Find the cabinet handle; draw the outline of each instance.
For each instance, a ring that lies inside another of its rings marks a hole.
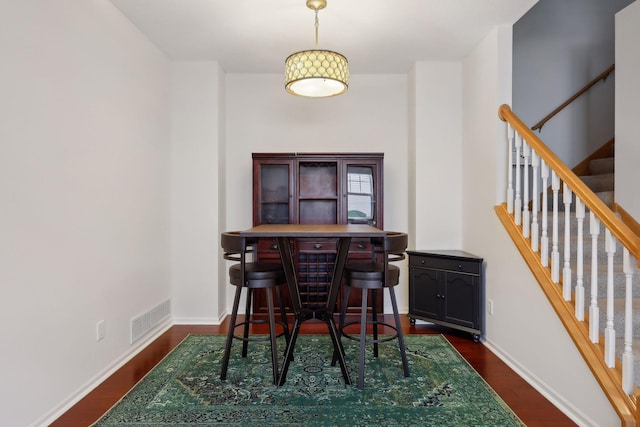
[[[314,249],[322,249],[323,247],[323,245],[318,243],[317,242],[314,246]]]

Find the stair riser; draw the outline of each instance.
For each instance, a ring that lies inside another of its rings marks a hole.
[[[594,192],[606,191],[610,191],[614,190],[615,186],[614,181],[614,173],[609,173],[609,174],[582,176],[581,177],[582,181]]]
[[[615,165],[615,161],[613,157],[607,157],[609,158],[594,159],[589,162],[589,167],[590,175],[596,175],[603,174],[614,173]]]

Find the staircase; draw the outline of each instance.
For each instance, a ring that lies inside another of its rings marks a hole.
[[[640,225],[614,202],[613,140],[571,170],[504,104],[499,110],[499,117],[508,124],[506,131],[508,151],[506,201],[493,208],[589,367],[618,415],[623,426],[639,426],[640,422],[640,342],[640,275],[637,261],[640,257]],[[541,191],[547,196],[538,197]]]

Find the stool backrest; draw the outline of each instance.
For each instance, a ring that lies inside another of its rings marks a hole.
[[[395,262],[405,259],[405,253],[408,243],[408,236],[406,233],[394,232],[387,232],[386,237],[373,239],[374,253],[374,257],[378,259],[378,262]],[[381,256],[387,259],[380,260],[380,256]]]
[[[394,232],[388,232],[386,237],[384,240],[384,251],[387,255],[389,257],[388,261],[390,262],[399,261],[405,259],[405,251],[407,247],[408,243],[408,236],[406,233]]]
[[[255,251],[256,247],[256,240],[249,238],[243,238],[238,231],[222,232],[221,235],[221,246],[224,251],[224,259],[235,261],[243,261],[244,255]]]

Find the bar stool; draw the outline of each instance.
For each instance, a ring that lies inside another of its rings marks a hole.
[[[386,238],[374,240],[372,263],[355,263],[346,265],[343,276],[345,284],[345,292],[339,320],[339,336],[359,342],[359,355],[358,388],[363,389],[364,383],[365,349],[367,344],[373,344],[373,356],[378,358],[378,343],[397,339],[401,356],[404,376],[409,377],[409,370],[394,287],[399,284],[400,268],[389,263],[404,260],[408,237],[406,233],[388,232]],[[391,298],[395,326],[378,319],[376,291],[388,289]],[[362,300],[360,321],[345,323],[346,310],[350,293],[352,288],[362,289]],[[396,333],[390,336],[378,337],[378,324],[391,328]],[[357,337],[344,331],[347,327],[355,324],[360,324],[360,333]],[[371,319],[367,319],[367,298],[371,290],[372,306]],[[367,339],[367,325],[371,325],[373,330],[372,338]]]
[[[255,261],[257,240],[242,238],[238,232],[226,232],[221,234],[221,245],[224,251],[224,259],[238,262],[229,268],[230,283],[236,287],[235,295],[220,375],[221,381],[226,379],[231,348],[234,339],[243,340],[242,357],[247,357],[248,342],[270,340],[273,375],[273,381],[277,386],[279,373],[278,368],[277,338],[284,334],[287,344],[290,338],[288,323],[280,289],[282,284],[287,283],[281,263]],[[253,292],[260,289],[266,291],[268,310],[268,320],[251,318],[252,300]],[[249,326],[253,323],[264,323],[268,321],[269,325],[269,337],[249,337]],[[237,318],[240,299],[243,288],[247,289],[245,317],[244,321],[238,323]],[[272,291],[275,290],[280,309],[281,321],[276,321],[275,316]],[[244,327],[242,336],[236,335],[234,330],[239,327]],[[280,333],[276,333],[276,324],[281,324],[284,330]],[[250,263],[246,259],[248,253],[253,253],[254,257]]]

